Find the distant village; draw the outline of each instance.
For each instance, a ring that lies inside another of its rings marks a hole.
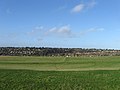
[[[0,47],[0,56],[54,56],[52,57],[57,56],[62,56],[71,57],[86,56],[92,57],[95,56],[120,56],[120,50],[108,49],[97,49],[93,48],[89,49],[81,48],[57,48],[41,47],[37,48],[39,47]]]

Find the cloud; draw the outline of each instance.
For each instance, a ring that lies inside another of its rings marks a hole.
[[[87,8],[92,8],[97,4],[95,0],[93,0],[87,4]]]
[[[43,28],[43,26],[37,26],[36,25],[35,30],[42,30]]]
[[[86,31],[91,32],[95,32],[100,31],[104,31],[104,28],[90,28],[90,29]]]
[[[63,10],[67,8],[66,6],[61,6],[56,10],[59,11]]]
[[[44,29],[43,26],[37,26],[31,31],[26,33],[29,35],[34,35],[38,33]]]
[[[88,9],[93,8],[96,4],[95,0],[91,0],[90,2],[85,3],[81,3],[73,7],[71,11],[73,13],[78,13],[83,11],[84,10]]]
[[[106,30],[103,28],[90,28],[90,29],[82,31],[81,33],[80,31],[80,35],[84,35],[94,32],[100,32]]]
[[[90,34],[96,32],[101,32],[105,30],[104,28],[97,28],[99,27],[90,28],[86,30],[82,30],[81,32],[77,31],[76,32],[71,29],[70,25],[64,25],[60,26],[57,26],[49,28],[43,28],[43,26],[39,26],[35,27],[32,31],[28,33],[28,35],[33,37],[37,39],[37,41],[43,41],[43,37],[44,39],[47,38],[78,38],[84,35]],[[39,38],[40,37],[42,38]]]
[[[55,35],[60,36],[70,37],[72,34],[71,29],[69,25],[65,25],[65,26],[58,27],[54,27],[50,29],[47,31],[47,35],[52,35],[57,36]]]
[[[80,12],[85,8],[85,5],[84,4],[81,4],[77,5],[70,11],[74,13],[75,11],[75,13]]]

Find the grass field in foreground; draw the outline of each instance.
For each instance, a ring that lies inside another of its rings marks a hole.
[[[4,56],[0,57],[0,90],[120,90],[120,57],[13,57]]]
[[[3,56],[1,57],[0,58],[0,69],[23,69],[32,70],[49,71],[74,71],[91,70],[119,70],[120,68],[120,57],[114,57],[116,56],[112,57],[8,57]]]
[[[120,71],[118,70],[113,70],[115,71],[110,70],[104,71],[105,70],[89,71],[41,71],[23,70],[2,70],[4,69],[0,70],[0,90],[120,90]]]

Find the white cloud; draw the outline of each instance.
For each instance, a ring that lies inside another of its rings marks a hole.
[[[57,32],[57,28],[55,27],[54,27],[50,29],[49,32],[53,32],[56,33]]]
[[[81,12],[85,7],[85,5],[83,4],[78,4],[80,5],[76,5],[71,11],[72,12],[76,12],[74,13]]]
[[[43,26],[37,26],[36,25],[35,30],[42,30],[43,28]]]
[[[56,10],[59,11],[66,9],[66,6],[61,6]]]
[[[55,38],[59,37],[62,38],[60,37],[67,38],[74,38],[78,37],[78,38],[84,35],[85,35],[97,32],[101,32],[105,30],[104,28],[97,28],[99,27],[90,28],[86,30],[82,30],[81,32],[77,32],[73,31],[72,30],[70,26],[71,25],[64,25],[59,27],[57,26],[53,27],[48,29],[49,28],[43,28],[43,26],[40,26],[36,27],[30,32],[27,34],[31,36],[31,35],[35,37],[35,38],[39,38],[36,40],[41,41],[42,41],[42,39],[37,37],[47,38],[50,37],[54,38],[57,37]]]
[[[102,28],[91,28],[87,31],[92,32],[103,31],[106,29]]]
[[[28,32],[27,33],[27,34],[32,35],[33,35],[43,30],[44,29],[43,26],[36,26],[32,31]]]
[[[93,0],[87,4],[87,8],[92,8],[96,5],[96,1],[94,0]]]
[[[49,34],[54,35],[57,36],[55,35],[59,36],[63,36],[67,37],[71,36],[72,32],[71,34],[71,29],[69,25],[65,25],[65,26],[58,27],[54,27],[50,29],[47,31],[47,35],[51,35]]]
[[[90,29],[82,31],[81,33],[80,31],[80,35],[84,35],[94,32],[100,32],[106,30],[103,28],[90,28]]]
[[[67,24],[67,26],[63,26],[58,29],[58,33],[65,34],[70,34],[71,32],[70,28]]]
[[[84,10],[92,8],[96,5],[96,1],[94,0],[89,1],[91,2],[83,3],[79,4],[73,7],[71,11],[73,13],[78,13]]]
[[[97,27],[86,29],[88,30],[84,30],[80,32],[72,32],[72,31],[69,25],[65,25],[65,26],[58,27],[54,27],[48,30],[47,31],[46,35],[50,36],[48,35],[55,37],[66,37],[73,38],[78,37],[92,33],[99,32],[101,32],[105,30],[104,28],[97,28]]]

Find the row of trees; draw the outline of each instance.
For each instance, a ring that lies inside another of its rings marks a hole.
[[[43,47],[38,47],[40,48],[36,47],[0,47],[0,55],[3,56],[116,56],[120,55],[120,50],[106,49],[93,49],[95,48],[91,49],[77,48],[51,48],[45,47],[47,48]]]

